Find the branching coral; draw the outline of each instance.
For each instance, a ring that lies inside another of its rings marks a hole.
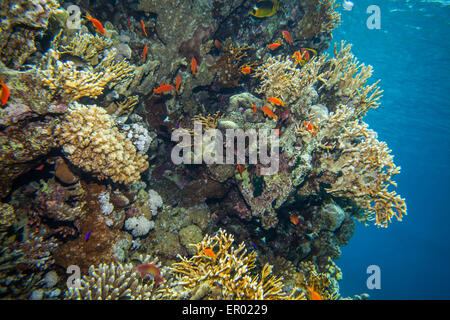
[[[326,150],[321,155],[321,168],[338,174],[338,178],[327,191],[333,195],[350,197],[363,208],[367,210],[365,217],[370,219],[374,213],[377,226],[386,227],[394,215],[400,222],[406,213],[406,205],[404,200],[394,192],[388,191],[389,185],[397,186],[392,177],[400,172],[400,168],[395,165],[390,151],[385,142],[377,141],[377,134],[368,128],[368,125],[356,118],[357,111],[345,105],[340,105],[335,113],[331,114],[328,122],[322,129],[318,136],[319,141],[326,141],[326,137],[334,137],[334,143],[331,148],[321,147]]]
[[[62,122],[56,130],[58,142],[62,147],[67,158],[75,165],[83,169],[96,175],[99,179],[110,178],[115,182],[119,182],[128,184],[137,182],[140,178],[140,173],[148,168],[147,157],[138,152],[132,142],[123,135],[114,125],[112,117],[108,115],[104,109],[94,105],[90,106],[86,106],[74,103]]]
[[[337,99],[346,103],[351,103],[357,111],[357,116],[361,117],[365,115],[369,109],[378,107],[380,98],[383,91],[378,86],[378,81],[370,85],[365,85],[369,78],[372,76],[373,70],[372,66],[361,65],[351,52],[351,45],[341,41],[339,53],[337,50],[337,44],[335,44],[334,53],[334,57],[330,59],[324,64],[318,79],[322,84],[317,88],[324,95],[332,95],[335,101],[330,101],[333,105]],[[334,106],[328,103],[328,106],[332,111]]]
[[[260,275],[251,275],[250,271],[255,268],[256,256],[254,251],[248,253],[243,242],[237,248],[233,248],[234,237],[221,230],[214,236],[207,236],[199,243],[194,245],[197,252],[192,258],[179,257],[181,261],[169,267],[170,283],[161,291],[163,298],[180,299],[292,299],[298,297],[294,290],[290,295],[283,290],[282,279],[271,275],[272,266],[266,264],[263,268]]]
[[[301,7],[306,12],[298,26],[298,38],[305,39],[310,39],[324,33],[330,33],[341,23],[340,14],[334,10],[339,6],[335,4],[335,0],[308,0],[306,1],[301,1]]]
[[[80,280],[80,287],[78,288],[75,286],[70,287],[66,293],[66,298],[76,300],[114,300],[124,298],[135,300],[151,299],[152,295],[153,283],[144,283],[143,279],[139,273],[131,263],[126,264],[116,263],[111,263],[110,265],[102,264],[96,267],[92,266],[89,268],[88,275],[83,276]]]
[[[218,78],[220,83],[224,86],[228,88],[237,87],[242,76],[241,69],[243,65],[242,61],[247,55],[246,51],[250,49],[248,46],[235,46],[229,41],[223,44],[223,52],[221,56],[217,61],[211,68],[212,71],[217,72]]]
[[[255,72],[252,76],[258,77],[261,81],[256,93],[263,94],[267,97],[277,97],[287,104],[293,103],[303,95],[305,89],[316,82],[320,70],[327,56],[322,54],[319,58],[314,58],[301,69],[296,68],[296,62],[287,58],[280,56],[273,58],[269,58],[267,62],[256,68]]]
[[[112,49],[106,50],[111,46],[111,42],[102,38],[88,34],[81,34],[77,33],[70,41],[64,38],[65,41],[60,40],[60,33],[52,43],[52,47],[43,58],[38,72],[42,81],[52,92],[54,96],[62,96],[69,102],[77,100],[83,97],[88,97],[95,98],[103,93],[104,89],[108,85],[112,87],[124,81],[131,82],[134,76],[134,68],[126,60],[118,61],[115,60],[116,50]],[[74,62],[70,60],[63,62],[63,54],[68,54],[89,61],[92,66],[85,66],[81,71],[76,67]],[[98,62],[98,55],[102,55],[102,59]],[[65,46],[63,42],[68,42]]]

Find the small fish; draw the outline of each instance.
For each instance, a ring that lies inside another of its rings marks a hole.
[[[304,57],[305,62],[308,62],[310,59],[310,55],[308,50],[306,49],[301,49],[302,55],[303,59]]]
[[[158,286],[160,282],[163,282],[164,280],[161,275],[160,269],[155,265],[153,264],[145,263],[147,264],[143,264],[136,266],[136,270],[140,272],[140,273],[143,279],[147,276],[151,276],[150,277],[155,280],[155,285]]]
[[[241,72],[245,75],[246,75],[250,74],[251,70],[251,67],[249,66],[245,66],[241,68]]]
[[[283,38],[290,44],[294,43],[293,42],[292,38],[289,32],[290,31],[284,30],[283,29],[282,34]]]
[[[251,104],[251,108],[253,108],[253,114],[256,114],[257,112],[257,106],[252,103]]]
[[[280,48],[281,44],[277,42],[267,45],[268,48],[273,51],[274,50],[276,50],[279,46]]]
[[[258,249],[255,243],[253,242],[251,242],[251,243],[255,250],[259,250]]]
[[[178,94],[179,93],[179,89],[181,84],[181,77],[182,76],[178,75],[175,82],[176,93]]]
[[[104,36],[105,36],[105,31],[103,27],[103,26],[99,20],[95,19],[88,13],[86,13],[86,18],[91,21],[94,26],[98,32]]]
[[[293,59],[295,61],[299,64],[302,65],[302,53],[299,51],[295,51],[292,57],[291,56],[291,60]]]
[[[281,99],[274,97],[268,97],[269,102],[274,106],[283,106],[285,105],[285,101],[284,103]]]
[[[275,115],[271,109],[265,106],[263,106],[262,109],[263,113],[270,118],[277,120],[277,116]]]
[[[140,23],[145,36],[146,37],[148,37],[146,30],[144,21],[142,20],[140,20]]]
[[[128,28],[131,32],[131,17],[128,17],[127,22]]]
[[[237,164],[238,170],[242,178],[242,174],[246,169],[244,165],[242,165],[238,164],[238,166]]]
[[[44,168],[44,164],[43,164],[39,165],[39,166],[35,168],[35,170],[39,170],[39,171],[43,169]]]
[[[214,42],[215,47],[219,50],[221,49],[221,45],[220,41],[216,39]]]
[[[161,83],[159,88],[154,89],[154,90],[153,94],[157,94],[166,93],[170,91],[175,89],[175,87],[173,85]]]
[[[7,104],[9,97],[10,93],[9,89],[3,81],[0,81],[1,93],[0,100],[1,102],[1,106],[3,106]]]
[[[195,75],[196,73],[197,66],[197,62],[194,56],[191,61],[191,66],[192,74]]]
[[[276,0],[259,0],[249,13],[251,15],[258,18],[263,18],[272,16],[277,12],[279,8],[278,1]]]
[[[309,287],[308,285],[307,288],[310,292],[311,301],[312,300],[323,300],[320,294],[316,291],[315,291],[313,286]]]
[[[90,235],[90,234],[94,233],[91,231],[90,232],[89,231],[85,237],[85,241],[88,241],[88,239]]]
[[[214,251],[208,248],[204,248],[203,250],[202,248],[202,251],[206,256],[214,259],[214,261],[217,257],[214,252]]]
[[[295,225],[297,225],[299,222],[299,218],[297,216],[293,215],[291,215],[290,218],[291,223]]]
[[[147,55],[148,50],[148,46],[146,44],[143,49],[142,57],[143,59],[143,63],[145,63]]]

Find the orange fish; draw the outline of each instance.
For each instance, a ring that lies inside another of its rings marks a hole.
[[[262,110],[264,114],[264,115],[268,116],[268,117],[276,120],[277,118],[277,116],[273,113],[271,109],[265,106],[264,107],[263,105]]]
[[[143,278],[147,276],[149,276],[155,280],[155,284],[157,287],[159,283],[164,281],[164,280],[161,275],[160,270],[156,265],[146,263],[148,264],[143,264],[136,266],[136,270],[140,272],[140,273]]]
[[[293,42],[293,41],[289,32],[285,30],[283,30],[282,33],[283,38],[290,44],[294,43]]]
[[[291,215],[290,218],[291,223],[295,225],[297,225],[299,221],[299,218],[297,216],[293,215]]]
[[[128,17],[127,22],[128,28],[131,32],[131,17]]]
[[[315,127],[314,126],[313,124],[306,122],[305,123],[305,127],[307,130],[308,131],[313,131]]]
[[[279,46],[280,48],[281,44],[277,42],[275,43],[274,43],[267,45],[268,48],[273,51],[274,50],[276,50]]]
[[[194,76],[196,73],[197,66],[197,62],[194,56],[191,61],[191,69]]]
[[[220,41],[216,39],[214,42],[215,47],[219,50],[220,50],[221,46]]]
[[[256,114],[257,112],[257,106],[252,103],[251,102],[251,106],[253,109],[253,114]]]
[[[274,97],[269,97],[268,99],[271,104],[275,106],[283,106],[286,104],[283,101],[278,98]]]
[[[0,81],[1,91],[0,102],[1,100],[1,106],[5,106],[8,101],[10,93],[8,88],[3,81]]]
[[[105,36],[105,31],[101,23],[101,22],[96,19],[95,19],[88,13],[86,13],[86,18],[91,21],[94,26],[98,32],[104,36]]]
[[[320,294],[316,291],[315,291],[313,286],[309,287],[308,285],[307,288],[310,292],[311,301],[312,300],[323,300]]]
[[[251,72],[251,68],[250,66],[246,66],[241,68],[241,72],[246,75],[247,75]]]
[[[204,248],[203,250],[202,248],[202,251],[206,256],[214,259],[214,261],[217,257],[214,252],[214,251],[208,248]]]
[[[310,56],[309,51],[305,49],[301,49],[302,55],[305,61],[308,62],[310,60]]]
[[[146,61],[146,58],[148,50],[148,46],[146,44],[143,49],[143,55],[142,53],[143,63]]]
[[[42,170],[44,168],[44,164],[41,164],[41,165],[35,168],[35,170]]]
[[[157,94],[166,93],[176,88],[173,85],[161,83],[159,88],[154,89],[154,90],[153,94]]]
[[[302,55],[300,51],[295,51],[291,59],[292,61],[292,59],[296,61],[298,64],[302,64]]]
[[[176,93],[178,94],[181,83],[181,77],[182,76],[178,75],[175,82]]]
[[[242,176],[242,174],[246,169],[244,165],[242,165],[238,164],[237,167],[238,165],[238,170],[241,176]]]
[[[149,37],[148,36],[146,32],[145,24],[143,20],[140,20],[140,23],[143,31],[145,35],[145,37]]]

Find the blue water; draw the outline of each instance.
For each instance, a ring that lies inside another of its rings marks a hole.
[[[340,42],[343,38],[353,44],[353,52],[359,60],[374,67],[373,79],[381,79],[380,85],[384,91],[381,108],[370,111],[365,120],[379,135],[379,139],[386,141],[393,152],[396,164],[401,166],[402,171],[395,179],[398,183],[397,192],[407,199],[408,214],[401,223],[395,221],[386,229],[359,225],[348,246],[342,248],[342,256],[337,262],[345,275],[341,284],[341,295],[346,296],[366,292],[374,299],[450,299],[450,220],[449,199],[450,172],[449,168],[450,152],[450,6],[435,2],[354,0],[355,5],[352,11],[342,11],[343,24],[334,32],[334,41]],[[369,275],[365,272],[369,265],[378,265],[381,270],[381,289],[369,290],[365,284]],[[370,15],[366,13],[367,6],[376,4],[381,8],[381,29],[368,29],[365,22]]]

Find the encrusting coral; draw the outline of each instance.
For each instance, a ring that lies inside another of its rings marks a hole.
[[[272,267],[267,264],[263,267],[260,275],[254,275],[250,273],[255,267],[256,255],[254,251],[248,253],[243,242],[237,248],[233,247],[234,237],[220,229],[215,236],[205,236],[200,243],[193,245],[196,250],[196,254],[190,258],[180,257],[181,261],[168,268],[170,278],[167,285],[161,289],[163,298],[176,299],[257,299],[299,299],[303,297],[296,289],[289,294],[283,290],[283,279],[271,275]]]
[[[114,122],[111,116],[107,114],[105,110],[94,105],[86,106],[76,103],[74,103],[65,115],[63,120],[59,126],[55,129],[58,142],[62,147],[67,159],[75,165],[95,175],[100,179],[110,178],[112,181],[130,184],[137,182],[140,178],[140,174],[148,168],[147,156],[138,152],[132,142],[128,139],[114,126]]]

